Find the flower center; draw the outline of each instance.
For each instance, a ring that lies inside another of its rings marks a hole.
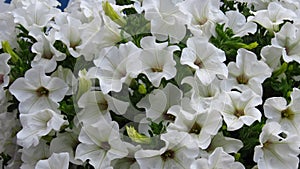
[[[75,51],[76,49],[76,48],[81,42],[81,40],[77,41],[71,41],[70,43],[70,47],[74,49]]]
[[[239,84],[247,84],[249,80],[247,76],[243,74],[239,76],[236,78],[236,79]]]
[[[0,86],[3,82],[4,84],[4,74],[0,74]]]
[[[174,159],[175,155],[175,152],[172,150],[168,150],[162,154],[161,157],[163,161],[165,161],[169,159]]]
[[[205,24],[208,20],[207,18],[203,18],[198,21],[199,25],[201,25],[201,26]]]
[[[281,112],[281,116],[282,118],[286,118],[290,120],[292,120],[293,119],[295,114],[294,113],[293,111],[292,111],[288,108],[286,109]]]
[[[201,126],[197,123],[195,122],[189,132],[190,133],[199,134],[201,130]]]
[[[44,51],[42,57],[42,58],[46,59],[51,60],[53,56],[53,53],[50,51]]]
[[[155,72],[163,72],[163,69],[160,67],[155,67],[150,69],[152,70],[150,71]]]
[[[107,142],[102,142],[100,147],[104,150],[107,151],[111,149],[111,147],[109,143]]]
[[[49,93],[49,90],[43,87],[39,87],[36,91],[37,96],[40,97],[44,96],[48,97]]]
[[[175,116],[171,114],[167,114],[167,111],[165,111],[165,113],[164,111],[162,115],[164,120],[173,121],[175,121],[176,116],[175,118]]]
[[[244,110],[237,110],[239,109],[235,110],[234,115],[239,118],[240,116],[244,116],[245,115]]]
[[[98,108],[99,106],[100,111],[103,111],[107,110],[108,106],[108,104],[106,100],[103,101],[98,103]]]
[[[194,61],[194,64],[200,68],[203,68],[204,66],[202,61],[198,58]]]

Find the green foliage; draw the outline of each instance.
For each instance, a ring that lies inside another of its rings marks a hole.
[[[74,107],[74,103],[72,97],[67,97],[69,98],[65,98],[62,102],[61,100],[60,105],[58,109],[61,110],[62,114],[66,115],[67,119],[69,123],[69,128],[71,128],[72,129],[74,125],[73,122],[74,117],[76,116],[76,112]]]
[[[13,50],[20,59],[13,63],[13,60],[9,60],[9,65],[11,65],[11,69],[10,73],[11,81],[20,77],[24,76],[25,72],[32,67],[30,66],[31,62],[35,56],[35,54],[31,52],[31,48],[32,46],[36,41],[31,35],[30,37],[28,30],[25,29],[22,25],[18,25],[17,28],[18,30],[19,28],[20,32],[17,36],[17,42],[19,46],[19,48],[17,49],[13,49]]]
[[[271,97],[284,97],[287,99],[286,100],[290,101],[290,93],[293,89],[294,87],[299,88],[300,88],[299,74],[300,70],[300,64],[294,61],[295,62],[286,63],[284,62],[279,69],[274,71],[271,77],[266,80],[263,84],[264,90],[265,92],[264,99]]]
[[[223,126],[222,129],[224,136],[230,137],[238,139],[242,141],[244,145],[239,152],[238,159],[247,169],[249,168],[249,169],[253,167],[256,163],[253,160],[254,151],[254,147],[260,144],[259,141],[259,136],[262,130],[265,119],[262,119],[263,123],[257,122],[254,123],[250,126],[244,126],[240,129],[236,131],[227,131],[227,130],[226,126]]]
[[[137,109],[141,111],[144,109],[142,109],[137,107],[136,104],[145,96],[149,93],[151,93],[151,91],[155,89],[155,88],[149,80],[146,75],[142,74],[139,74],[137,78],[134,79],[133,78],[129,87],[132,91],[133,92],[129,92],[129,97],[132,104]],[[141,92],[141,84],[143,87],[143,91],[148,91],[146,92]]]
[[[132,41],[136,46],[140,47],[140,41],[143,37],[152,35],[150,33],[150,22],[145,19],[143,15],[144,14],[133,14],[125,17],[126,25],[121,28],[123,31],[130,35],[130,37],[125,37],[127,36],[123,37],[129,39],[127,40],[132,40]]]
[[[166,127],[163,123],[163,121],[159,122],[160,123],[156,123],[152,121],[151,121],[150,125],[148,126],[152,129],[148,130],[148,132],[151,137],[156,136],[160,136],[158,135],[162,134],[166,132]]]
[[[225,12],[229,11],[233,11],[237,10],[247,18],[249,16],[250,16],[254,14],[251,14],[250,10],[247,6],[247,3],[244,3],[231,0],[225,0],[221,1],[223,2],[222,6],[220,8],[221,11],[225,13]]]
[[[72,69],[70,70],[74,71],[74,69],[77,59],[72,56],[71,55],[69,52],[67,47],[62,41],[56,40],[53,46],[59,51],[66,54],[66,59],[62,61],[58,61],[57,64],[63,66],[61,67]]]
[[[5,169],[5,167],[8,163],[11,158],[11,156],[9,156],[9,155],[2,152],[0,155],[0,157],[2,161],[2,169]]]
[[[257,47],[258,45],[258,43],[257,42],[245,43],[243,39],[240,37],[233,37],[234,35],[232,29],[228,28],[229,27],[225,28],[224,27],[225,24],[217,24],[215,30],[217,34],[217,36],[215,37],[211,37],[210,42],[216,46],[218,48],[222,49],[225,53],[227,58],[227,62],[231,61],[235,61],[235,58],[237,54],[237,50],[241,48],[245,48],[246,49],[251,50]]]

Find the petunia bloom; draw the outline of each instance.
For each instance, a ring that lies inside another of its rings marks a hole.
[[[68,88],[67,84],[62,80],[58,78],[46,76],[43,67],[36,67],[29,70],[25,73],[25,77],[18,78],[14,82],[10,87],[9,90],[20,102],[19,107],[19,112],[22,114],[27,114],[36,112],[43,109],[49,108],[55,111],[59,111],[57,109],[59,106],[58,102],[62,100],[67,92]]]
[[[49,109],[45,109],[45,110],[38,111],[34,113],[26,114],[22,114],[20,115],[20,119],[23,129],[18,132],[17,137],[18,144],[26,148],[30,148],[29,147],[38,145],[39,141],[39,139],[43,136],[45,136],[53,130],[58,131],[59,131],[61,126],[69,123],[63,119],[63,115],[60,115],[53,111]]]
[[[204,85],[208,85],[210,83],[215,79],[217,75],[221,76],[225,78],[228,76],[228,70],[226,66],[223,62],[226,60],[225,53],[221,50],[217,48],[206,40],[207,39],[192,37],[187,40],[187,48],[184,48],[182,52],[182,57],[181,55],[180,63],[189,66],[196,71],[195,75]]]
[[[280,125],[276,122],[271,122],[266,124],[263,128],[261,133],[259,137],[260,145],[256,146],[254,153],[254,158],[253,156],[254,161],[258,163],[258,168],[263,169],[279,169],[283,168],[288,169],[293,169],[298,168],[299,162],[298,156],[300,152],[299,147],[300,146],[299,137],[292,135],[288,132],[284,131]]]

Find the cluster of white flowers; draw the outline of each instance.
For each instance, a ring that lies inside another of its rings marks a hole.
[[[129,4],[120,5],[118,0],[73,0],[63,12],[56,7],[60,5],[57,0],[13,0],[10,4],[0,3],[0,142],[1,168],[42,169],[64,169],[76,167],[102,169],[110,168],[147,169],[203,169],[224,168],[295,169],[299,167],[300,142],[300,82],[300,71],[295,75],[295,70],[300,70],[300,1],[246,0],[227,1],[213,0],[131,0]],[[279,83],[285,90],[284,94],[266,93]],[[249,157],[243,151],[251,142],[251,159],[245,161],[244,157]],[[264,42],[264,37],[255,40],[256,34],[270,39],[264,46],[256,47]],[[250,133],[251,129],[258,133],[256,138],[245,140]],[[287,72],[293,72],[293,84],[283,80],[291,76]],[[219,47],[214,41],[219,38],[234,40],[220,42]],[[229,50],[235,50],[234,58],[229,58]],[[266,79],[276,79],[268,84],[264,86]],[[247,37],[252,37],[251,44],[246,44]],[[135,9],[135,14],[128,14],[129,9]]]

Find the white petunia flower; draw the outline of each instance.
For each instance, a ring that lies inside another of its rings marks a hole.
[[[258,163],[258,169],[293,169],[298,168],[299,162],[299,158],[297,157],[300,153],[299,148],[300,144],[299,140],[300,140],[297,136],[282,130],[282,127],[276,122],[268,122],[263,128],[259,138],[260,145],[256,146],[255,148],[253,160]]]
[[[282,52],[281,52],[283,60],[286,62],[290,62],[295,61],[299,63],[300,63],[300,53],[299,55],[300,49],[300,32],[299,28],[294,25],[290,23],[285,23],[287,24],[284,24],[279,32],[275,34],[275,38],[273,38],[271,42],[272,44],[272,46],[277,47],[282,49]]]
[[[23,162],[20,168],[21,169],[31,169],[35,168],[36,163],[40,160],[49,158],[51,154],[50,154],[49,150],[49,146],[46,141],[42,139],[37,146],[28,148],[23,148],[19,150],[22,153],[21,158],[22,162]]]
[[[253,19],[251,19],[251,21],[256,22],[261,25],[268,30],[272,32],[274,31],[275,32],[279,31],[279,25],[285,22],[283,21],[286,20],[292,20],[298,16],[291,10],[283,7],[280,3],[276,2],[272,2],[268,4],[268,9],[266,10],[261,10],[257,11]]]
[[[38,161],[35,167],[35,169],[64,169],[68,169],[69,165],[69,154],[67,153],[58,153],[60,154],[53,153],[48,159],[44,160],[42,160]]]
[[[153,90],[150,94],[145,97],[138,103],[137,104],[138,107],[147,109],[146,110],[146,117],[151,119],[151,120],[155,122],[159,122],[163,120],[174,120],[172,116],[170,116],[167,112],[170,107],[174,105],[179,105],[182,98],[182,91],[178,89],[174,84],[168,83],[165,88],[161,89],[157,89]]]
[[[214,150],[219,147],[222,147],[224,152],[229,153],[237,153],[243,146],[243,142],[240,140],[233,138],[229,137],[225,137],[222,132],[219,132],[218,134],[213,137],[211,143],[208,148],[208,151],[213,150]]]
[[[188,24],[187,22],[188,29],[192,32],[194,36],[199,37],[204,37],[208,39],[213,35],[216,35],[215,31],[215,27],[217,23],[220,24],[225,23],[227,19],[223,12],[219,9],[221,5],[219,0],[191,0],[187,1],[183,1],[183,2],[178,4],[180,11],[181,11],[188,16],[187,18]]]
[[[181,64],[187,65],[194,69],[196,71],[195,74],[204,85],[207,85],[211,83],[216,77],[217,74],[226,78],[228,74],[228,71],[226,66],[223,62],[226,60],[225,53],[221,50],[217,48],[210,43],[205,39],[198,38],[194,37],[187,39],[187,48],[183,49],[180,61]]]
[[[0,127],[1,125],[0,132],[0,152],[7,154],[12,158],[9,162],[9,163],[13,163],[18,154],[19,145],[17,145],[16,140],[15,133],[12,132],[16,131],[20,129],[20,123],[18,117],[18,115],[16,111],[12,112],[6,112],[6,109],[5,112],[0,111]]]
[[[49,108],[56,111],[59,106],[58,102],[62,100],[68,90],[68,87],[63,80],[55,77],[51,78],[51,77],[45,75],[44,69],[41,67],[37,67],[29,70],[25,73],[25,77],[18,78],[14,82],[10,87],[9,90],[20,102],[19,107],[19,112],[22,114],[26,114],[33,113],[39,110]]]
[[[56,70],[56,71],[51,74],[51,77],[57,77],[65,81],[66,84],[68,85],[69,89],[66,94],[67,95],[71,95],[76,93],[77,88],[78,84],[78,80],[75,77],[71,70],[72,69],[67,68],[63,68],[60,64]]]
[[[10,71],[10,66],[8,64],[8,60],[10,59],[10,55],[6,53],[2,53],[1,55],[0,53],[0,88],[3,88],[8,86],[9,82],[9,75],[8,75]]]
[[[151,33],[155,35],[158,40],[163,41],[167,40],[169,36],[171,43],[181,41],[184,37],[186,33],[186,29],[184,24],[186,23],[185,15],[181,12],[176,4],[176,2],[172,0],[166,0],[162,1],[158,0],[143,0],[142,4],[142,8],[145,12],[145,18],[150,21],[151,21]]]
[[[78,49],[80,54],[84,56],[84,57],[87,61],[91,61],[102,49],[113,46],[117,43],[122,40],[122,39],[119,27],[116,23],[111,20],[108,16],[98,14],[91,22],[82,25],[79,29],[80,31],[82,42],[76,49]]]
[[[77,146],[76,151],[75,159],[79,159],[83,161],[89,160],[89,163],[96,169],[111,168],[111,161],[115,159],[126,157],[128,155],[128,151],[126,147],[126,144],[121,141],[119,133],[119,128],[118,123],[111,121],[106,120],[108,119],[101,118],[98,122],[91,125],[85,125],[83,126],[79,136],[79,140],[81,143]]]
[[[35,0],[37,1],[27,1],[27,4],[24,3],[19,7],[13,10],[12,13],[14,16],[14,22],[18,24],[20,24],[30,31],[36,29],[42,30],[43,27],[47,26],[51,19],[53,19],[55,15],[59,13],[60,11],[59,9],[55,8],[57,6],[50,6],[53,5],[58,5],[56,1],[56,3],[48,3],[51,1],[39,1]]]
[[[104,116],[108,118],[109,119],[111,119],[109,111],[112,111],[117,114],[121,115],[125,114],[126,111],[130,103],[122,101],[112,97],[112,96],[105,94],[100,91],[88,91],[82,95],[78,102],[78,106],[83,109],[77,114],[77,116],[79,121],[84,123],[85,124],[92,124],[96,122]]]
[[[157,168],[162,169],[168,169],[172,168],[181,169],[188,169],[191,164],[198,155],[198,148],[196,144],[190,140],[190,138],[188,134],[184,132],[170,131],[161,135],[161,140],[165,141],[165,146],[158,150],[140,150],[135,153],[135,157],[140,167],[140,168],[147,169]]]
[[[281,63],[282,49],[281,47],[276,47],[271,45],[267,45],[262,48],[260,55],[262,56],[262,60],[272,69],[272,71],[276,70],[281,67]]]
[[[249,34],[249,33],[253,34],[255,33],[257,29],[257,25],[253,22],[249,21],[247,23],[245,16],[239,12],[237,11],[228,11],[227,10],[226,15],[228,19],[228,23],[227,21],[226,26],[227,26],[232,29],[234,34],[236,34],[232,37],[242,37]]]
[[[34,67],[40,66],[44,68],[46,73],[47,73],[51,72],[55,70],[57,66],[57,61],[61,61],[65,59],[66,55],[63,53],[57,50],[54,46],[55,41],[54,32],[55,31],[51,30],[48,35],[42,34],[38,32],[35,31],[31,32],[32,36],[38,41],[32,45],[32,49],[31,49],[33,53],[36,53],[36,55],[31,63],[31,66]]]
[[[45,109],[45,110],[38,111],[34,113],[26,114],[22,114],[20,115],[20,119],[23,129],[18,132],[17,137],[18,141],[17,139],[18,144],[26,148],[30,148],[29,147],[38,145],[39,141],[39,139],[43,136],[45,136],[53,130],[58,131],[59,131],[62,125],[67,124],[69,123],[63,119],[63,115],[59,115],[55,112],[49,109]]]
[[[238,52],[236,59],[236,62],[230,62],[228,65],[229,76],[227,80],[224,81],[225,84],[224,84],[227,89],[227,90],[236,89],[243,91],[250,89],[260,96],[262,95],[262,85],[261,85],[264,81],[265,79],[271,76],[272,71],[268,66],[267,64],[262,61],[258,61],[256,55],[252,52],[249,51],[245,49],[240,49],[236,52]]]
[[[142,69],[141,73],[144,73],[152,83],[155,87],[159,87],[162,78],[169,80],[175,77],[176,73],[176,69],[175,67],[176,63],[174,59],[173,58],[173,52],[180,49],[179,48],[178,46],[168,46],[168,42],[162,43],[156,43],[155,41],[155,37],[144,37],[141,41],[141,46],[143,50],[139,59],[142,63]],[[135,71],[139,71],[141,70],[137,70]]]
[[[82,41],[80,35],[81,35],[79,29],[79,28],[82,24],[80,20],[67,15],[61,14],[62,15],[57,15],[55,18],[55,22],[56,26],[58,26],[57,30],[59,31],[55,32],[55,39],[58,40],[62,41],[67,47],[68,49],[68,51],[73,57],[78,58],[80,55],[76,47],[80,45]]]
[[[10,8],[7,7],[8,4],[7,4],[2,1],[1,0],[0,8],[5,8],[5,10],[2,9],[0,9],[0,25],[1,29],[0,34],[0,42],[4,41],[8,41],[10,45],[12,48],[16,48],[18,46],[17,39],[17,33],[16,28],[15,30],[16,25],[14,22],[14,18],[12,14],[7,12],[4,13],[4,11]],[[2,48],[2,43],[0,43],[0,48]]]
[[[57,133],[57,137],[51,140],[50,146],[49,151],[50,149],[50,153],[58,153],[67,152],[69,155],[69,161],[74,164],[78,165],[82,165],[84,163],[80,160],[75,160],[75,152],[76,148],[79,143],[78,141],[78,137],[80,130],[80,129],[74,126],[72,129],[73,130],[69,130],[63,133]]]
[[[277,97],[269,98],[265,101],[264,108],[264,113],[267,118],[268,118],[267,123],[273,121],[277,122],[281,125],[283,129],[299,136],[300,136],[300,127],[299,123],[300,119],[300,105],[299,107],[300,99],[300,90],[296,88],[294,88],[291,94],[291,101],[287,106],[287,102],[284,98],[280,97]]]
[[[224,92],[219,101],[220,106],[216,107],[220,111],[227,126],[227,130],[229,131],[233,131],[239,129],[245,124],[249,126],[256,120],[260,121],[261,119],[261,112],[255,107],[262,103],[262,98],[259,96],[255,94],[250,90],[248,90],[241,93],[236,91]]]
[[[134,156],[134,155],[137,151],[141,150],[141,146],[139,145],[135,146],[129,143],[125,142],[126,145],[128,149],[129,153],[130,154],[126,155],[128,156],[121,159],[117,159],[112,161],[112,166],[116,169],[140,169],[140,168]]]
[[[182,83],[187,84],[188,84],[192,87],[191,92],[190,90],[191,95],[189,103],[193,109],[198,111],[199,112],[200,112],[212,107],[212,106],[219,96],[221,91],[220,80],[216,78],[212,81],[212,83],[205,85],[195,76],[186,76],[182,81]]]
[[[214,150],[214,152],[207,158],[209,159],[203,158],[197,159],[197,160],[193,162],[190,168],[191,169],[213,169],[222,168],[231,169],[245,169],[245,167],[239,162],[235,162],[235,161],[234,157],[228,154],[220,147],[219,147]]]
[[[218,130],[221,128],[222,124],[222,118],[218,111],[214,110],[207,110],[203,112],[190,112],[186,111],[181,107],[177,105],[174,105],[176,106],[172,106],[168,111],[168,114],[172,114],[176,117],[174,123],[170,123],[167,129],[172,131],[174,130],[188,133],[191,137],[190,139],[194,142],[202,149],[206,149],[209,145],[211,142],[212,137],[217,134]]]
[[[120,92],[122,88],[123,83],[129,84],[132,78],[136,78],[138,74],[142,69],[141,64],[138,60],[141,50],[137,47],[131,42],[125,44],[121,44],[118,48],[114,46],[110,48],[103,49],[100,53],[93,61],[97,68],[91,68],[97,70],[88,70],[91,71],[96,71],[96,76],[99,80],[101,89],[105,95],[111,91]]]

